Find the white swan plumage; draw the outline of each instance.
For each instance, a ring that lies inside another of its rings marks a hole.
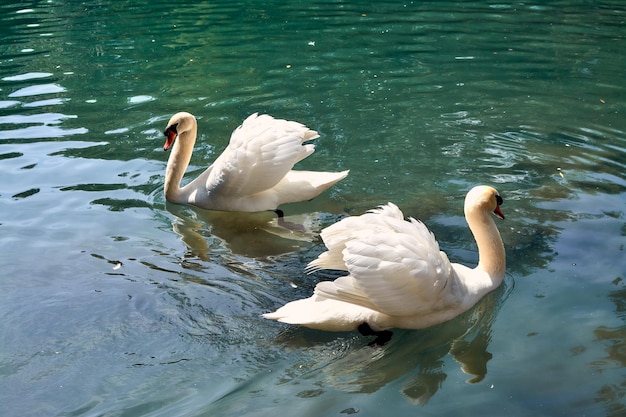
[[[464,210],[466,219],[478,246],[479,264],[472,269],[460,264],[451,263],[445,253],[441,251],[434,236],[423,223],[412,218],[405,220],[403,214],[395,204],[389,203],[359,216],[347,217],[323,230],[320,235],[328,250],[307,265],[306,272],[322,269],[346,270],[349,275],[318,283],[311,297],[290,302],[271,313],[263,314],[265,318],[316,329],[331,331],[348,331],[357,330],[366,335],[378,335],[377,344],[384,344],[391,336],[390,328],[420,329],[445,322],[468,310],[486,294],[501,285],[505,272],[505,248],[491,213],[504,220],[501,209],[502,199],[495,188],[488,186],[478,186],[470,190],[465,199]]]
[[[197,135],[197,120],[191,113],[179,112],[172,116],[164,131],[166,138],[164,150],[172,149],[166,168],[164,191],[166,200],[173,203],[187,204],[206,209],[229,211],[253,212],[276,209],[281,204],[310,200],[347,176],[349,171],[336,172],[302,171],[291,170],[294,165],[314,152],[314,145],[307,142],[320,136],[316,132],[297,122],[277,119],[267,115],[251,114],[232,134],[229,144],[221,155],[199,176],[181,188],[180,183],[190,161]]]

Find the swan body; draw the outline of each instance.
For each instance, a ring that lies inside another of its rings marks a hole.
[[[309,200],[315,197],[348,175],[348,171],[336,172],[298,171],[292,170],[294,165],[314,152],[314,144],[303,144],[320,136],[316,132],[297,122],[276,119],[268,115],[252,114],[233,132],[228,146],[212,165],[196,178],[181,188],[180,182],[189,164],[197,135],[197,121],[191,113],[180,112],[173,115],[164,131],[166,138],[164,150],[172,149],[166,168],[164,191],[166,200],[173,203],[187,204],[206,209],[229,211],[253,212],[276,209],[280,204]]]
[[[442,323],[470,309],[480,298],[500,285],[505,273],[505,249],[491,213],[502,219],[505,217],[500,209],[502,199],[494,188],[487,186],[476,186],[467,194],[464,208],[466,219],[478,246],[479,264],[473,269],[449,261],[432,234],[423,223],[412,218],[405,220],[402,212],[394,204],[389,203],[360,216],[345,218],[323,230],[320,234],[328,250],[307,266],[307,272],[323,269],[345,270],[349,274],[333,280],[318,283],[311,297],[287,303],[275,312],[264,314],[265,318],[316,329],[332,331],[348,331],[357,330],[366,335],[383,333],[388,328],[419,329]]]

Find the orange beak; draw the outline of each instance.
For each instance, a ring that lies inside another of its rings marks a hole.
[[[173,144],[177,136],[177,131],[176,133],[175,129],[168,129],[170,128],[166,129],[164,133],[166,137],[166,141],[163,147],[164,151],[167,151]]]
[[[505,219],[504,213],[501,210],[499,205],[495,207],[494,214],[499,218],[503,220]]]

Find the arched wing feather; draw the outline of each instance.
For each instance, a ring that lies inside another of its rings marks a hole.
[[[315,139],[320,135],[297,122],[275,119],[268,115],[259,115],[255,113],[248,117],[232,134],[229,145],[214,163],[210,174],[207,180],[207,188],[216,194],[233,195],[249,195],[264,191],[276,185],[293,168],[294,164],[303,159],[314,152],[314,145],[310,144],[303,145],[304,141]]]
[[[324,243],[328,250],[307,265],[306,272],[310,273],[320,269],[326,269],[347,270],[343,257],[343,251],[347,242],[356,239],[362,234],[369,234],[384,233],[388,231],[389,227],[386,219],[391,218],[403,221],[404,215],[394,203],[387,203],[362,215],[346,217],[334,224],[322,230],[320,235]]]
[[[343,259],[349,273],[349,277],[342,277],[331,283],[321,283],[315,292],[329,298],[345,300],[394,316],[406,316],[429,313],[442,309],[462,296],[462,288],[458,284],[456,276],[446,255],[441,251],[432,233],[419,221],[412,219],[406,221],[393,217],[384,219],[388,229],[383,233],[361,233],[357,237],[346,242],[343,251]]]

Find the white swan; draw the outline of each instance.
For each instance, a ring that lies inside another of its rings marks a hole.
[[[280,204],[309,200],[315,197],[348,175],[348,171],[338,172],[292,171],[294,165],[314,152],[314,145],[302,143],[320,137],[316,132],[297,122],[275,119],[268,115],[252,114],[233,132],[228,146],[209,168],[181,189],[180,182],[188,166],[197,136],[197,121],[191,113],[179,112],[172,117],[164,131],[166,138],[164,151],[173,146],[166,168],[164,191],[166,200],[173,203],[193,205],[204,209],[251,212],[275,210]]]
[[[407,222],[398,207],[390,203],[356,217],[347,217],[323,230],[320,235],[328,249],[306,267],[308,272],[323,269],[345,270],[350,273],[335,280],[318,283],[311,297],[288,303],[274,312],[262,315],[266,318],[317,329],[332,331],[346,331],[359,330],[362,334],[379,336],[370,344],[383,344],[391,338],[390,328],[418,329],[445,322],[470,309],[480,298],[500,285],[505,273],[505,251],[500,234],[490,214],[505,219],[501,209],[502,199],[494,188],[487,186],[476,186],[467,194],[464,207],[466,219],[478,246],[479,264],[473,269],[454,263],[450,263],[445,253],[440,251],[437,241],[424,224],[411,218]]]

